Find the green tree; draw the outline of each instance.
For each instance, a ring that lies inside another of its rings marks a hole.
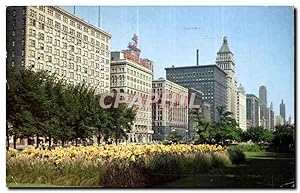
[[[176,131],[171,131],[167,138],[167,140],[172,141],[173,143],[177,143],[184,137],[182,136]]]

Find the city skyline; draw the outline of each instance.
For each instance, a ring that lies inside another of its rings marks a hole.
[[[161,77],[165,77],[164,67],[196,65],[196,49],[200,49],[199,65],[215,63],[216,54],[222,42],[222,37],[227,35],[229,46],[234,54],[236,66],[236,70],[237,84],[241,83],[245,87],[246,93],[251,94],[259,95],[259,87],[264,84],[268,89],[268,102],[273,102],[275,114],[279,115],[279,104],[283,98],[286,104],[286,115],[294,117],[294,59],[293,34],[294,28],[293,7],[222,7],[218,6],[212,7],[207,6],[203,7],[147,7],[143,6],[136,7],[124,6],[106,7],[101,6],[100,11],[100,27],[112,34],[112,51],[125,49],[133,33],[137,33],[140,37],[138,46],[142,49],[141,56],[149,58],[154,61],[154,79]],[[97,6],[76,6],[76,15],[97,26],[99,9]],[[74,8],[70,6],[62,7],[73,14]],[[269,74],[273,76],[265,76]]]

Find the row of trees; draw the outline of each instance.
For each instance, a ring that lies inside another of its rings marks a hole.
[[[90,88],[85,84],[74,85],[66,84],[65,81],[56,79],[55,76],[51,76],[44,72],[35,72],[26,69],[22,70],[17,69],[7,66],[7,92],[6,103],[7,107],[6,111],[7,123],[6,132],[8,141],[13,136],[14,146],[16,149],[16,140],[17,138],[42,137],[61,141],[63,146],[66,141],[76,140],[76,146],[79,139],[86,139],[96,135],[99,143],[101,137],[108,138],[119,139],[126,138],[126,134],[125,130],[129,131],[135,118],[135,111],[131,108],[127,108],[126,104],[121,104],[116,108],[103,109],[98,104],[99,97],[94,94],[95,90]],[[108,104],[114,103],[114,97],[106,97],[105,103]],[[51,144],[51,140],[49,140],[49,147]]]
[[[276,146],[292,146],[295,142],[295,127],[292,125],[280,125],[276,126],[274,131],[269,130],[262,127],[252,127],[244,131],[239,128],[237,122],[231,117],[232,113],[225,110],[225,107],[221,106],[216,108],[220,117],[219,121],[210,121],[204,118],[203,114],[198,111],[193,112],[192,114],[194,118],[197,123],[197,133],[199,137],[198,142],[201,143],[215,143],[224,144],[227,140],[234,141],[242,142],[251,141],[254,143],[258,143],[263,142],[272,143]]]

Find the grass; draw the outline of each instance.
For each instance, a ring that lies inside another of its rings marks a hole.
[[[234,165],[224,168],[220,168],[212,170],[208,172],[186,177],[173,182],[157,186],[160,187],[170,187],[193,188],[197,187],[200,188],[272,188],[279,187],[284,184],[290,182],[295,181],[295,155],[286,153],[258,152],[246,152],[246,160],[243,164]]]

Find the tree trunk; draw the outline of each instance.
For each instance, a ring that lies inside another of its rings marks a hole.
[[[37,133],[36,138],[36,148],[40,147],[39,146],[39,135]]]
[[[7,143],[7,151],[9,148],[9,135],[7,133],[6,137]]]
[[[51,136],[49,136],[49,150],[51,147]]]
[[[76,148],[78,144],[78,140],[76,136],[75,143]]]
[[[14,135],[13,140],[13,146],[15,150],[16,148],[16,139],[17,141],[16,135]]]
[[[64,147],[64,144],[65,142],[63,138],[62,143],[62,147]]]
[[[100,141],[101,135],[99,134],[97,138],[97,142],[99,146],[100,145]]]

